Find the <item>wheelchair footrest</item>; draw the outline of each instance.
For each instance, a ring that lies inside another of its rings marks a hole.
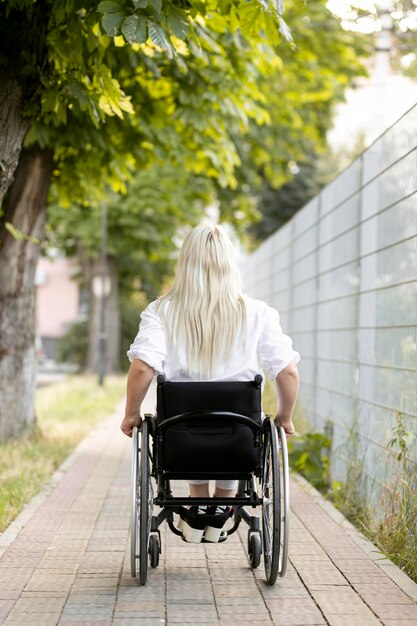
[[[227,532],[222,530],[227,520],[232,516],[234,511],[233,507],[214,505],[209,507],[202,505],[196,505],[189,508],[181,507],[179,509],[180,519],[178,528],[182,534],[184,540],[191,543],[199,543],[203,541],[210,543],[216,543],[227,539]]]

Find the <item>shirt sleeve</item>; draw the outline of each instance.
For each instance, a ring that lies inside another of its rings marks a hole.
[[[162,324],[155,307],[157,303],[153,302],[142,312],[138,333],[126,354],[131,362],[135,359],[141,359],[151,367],[159,374],[164,372],[164,363],[166,359],[166,340]]]
[[[270,380],[274,380],[279,373],[286,367],[291,364],[297,364],[300,360],[300,354],[292,349],[292,339],[287,335],[283,333],[278,312],[271,307],[267,306],[265,313],[261,332],[258,345],[258,353],[262,369],[269,370]]]

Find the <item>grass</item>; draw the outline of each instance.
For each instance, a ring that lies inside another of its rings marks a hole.
[[[37,424],[31,433],[25,435],[20,439],[13,439],[0,446],[0,489],[2,496],[0,500],[0,533],[4,530],[16,517],[27,502],[40,491],[49,478],[74,448],[99,422],[113,411],[117,403],[123,398],[125,389],[125,377],[108,377],[104,387],[99,387],[95,377],[87,376],[73,376],[61,383],[41,388],[37,391],[36,398]]]
[[[350,463],[346,482],[339,485],[328,494],[338,509],[355,525],[390,559],[417,583],[417,492],[416,463],[410,459],[409,451],[411,435],[405,428],[403,413],[396,412],[397,423],[392,432],[392,438],[387,445],[387,450],[391,449],[392,453],[388,457],[391,468],[388,474],[390,478],[385,480],[376,503],[371,507],[363,495],[363,456],[361,452],[349,455]],[[353,449],[359,450],[358,441]]]
[[[370,537],[378,547],[412,579],[417,583],[417,494],[414,487],[404,479],[394,492],[389,494],[388,501],[385,505],[387,511],[382,523],[373,522],[367,530]]]
[[[357,490],[351,487],[348,482],[339,484],[336,489],[324,494],[365,536],[377,546],[380,551],[406,573],[413,581],[417,583],[417,493],[406,480],[401,479],[394,490],[387,489],[378,502],[378,512],[371,510],[362,496],[357,496]]]

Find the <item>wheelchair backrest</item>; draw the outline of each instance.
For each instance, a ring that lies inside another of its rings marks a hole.
[[[202,411],[226,411],[246,416],[260,423],[262,410],[261,401],[261,391],[262,375],[257,375],[252,381],[209,381],[187,382],[174,382],[168,381],[160,374],[157,379],[157,418],[158,424],[173,416]]]
[[[253,472],[259,473],[261,417],[261,389],[262,377],[258,374],[253,381],[230,381],[176,382],[166,381],[164,376],[157,377],[157,431],[154,456],[158,471],[172,478],[244,477]]]

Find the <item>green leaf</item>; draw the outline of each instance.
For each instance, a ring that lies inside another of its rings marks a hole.
[[[158,12],[160,12],[162,8],[163,3],[162,0],[151,0],[151,3],[154,9]]]
[[[141,8],[145,8],[148,6],[149,2],[149,0],[133,0],[133,5],[135,9]]]
[[[185,39],[187,35],[189,25],[186,17],[185,13],[176,7],[171,4],[168,9],[167,14],[167,23],[170,30],[175,36],[181,39]]]
[[[123,11],[123,6],[115,2],[106,0],[101,2],[100,3],[97,8],[98,11],[104,13],[117,13]]]
[[[156,45],[167,52],[169,58],[173,58],[173,50],[172,45],[162,27],[154,22],[149,21],[149,36]]]
[[[273,45],[277,45],[281,39],[279,31],[277,25],[276,20],[271,14],[265,14],[265,30],[269,40]]]
[[[125,16],[125,12],[120,12],[116,13],[105,13],[102,19],[102,24],[105,31],[109,36],[113,37],[118,34],[118,28]]]
[[[16,240],[26,240],[36,244],[40,244],[40,240],[34,237],[27,235],[18,229],[12,224],[9,222],[5,222],[5,227]]]
[[[241,23],[241,28],[242,32],[246,35],[250,35],[257,26],[262,15],[262,10],[259,5],[257,6],[252,3],[248,4],[241,7],[239,12]]]
[[[128,43],[145,43],[148,37],[148,32],[146,19],[144,16],[132,14],[124,20],[121,29],[123,35]]]

